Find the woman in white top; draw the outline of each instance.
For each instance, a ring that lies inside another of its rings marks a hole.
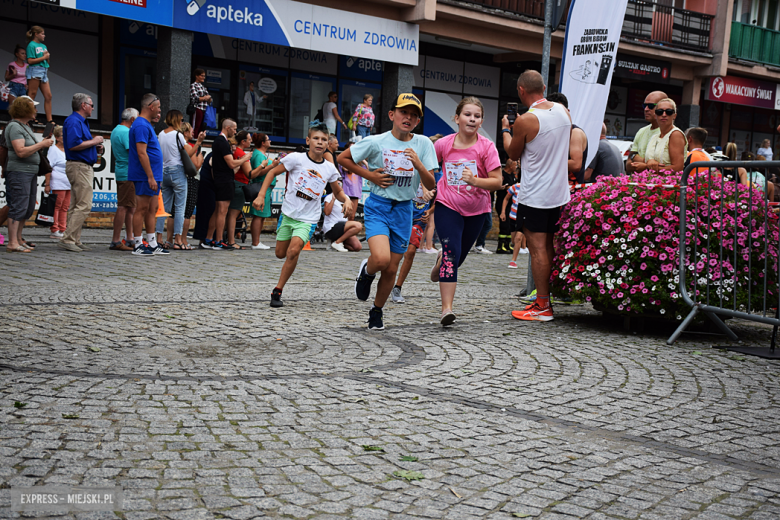
[[[190,146],[181,132],[181,126],[183,119],[183,114],[177,110],[170,110],[166,115],[165,122],[169,127],[159,133],[158,138],[163,157],[163,178],[161,189],[165,211],[170,214],[174,214],[173,230],[174,244],[167,240],[162,247],[169,249],[185,249],[181,236],[183,231],[184,213],[187,197],[187,180],[181,158],[180,148],[185,149],[190,157],[194,156],[205,137],[205,132],[201,132],[195,146]],[[156,223],[157,240],[161,243],[165,222],[165,217],[158,217]]]
[[[767,161],[772,161],[773,157],[773,152],[771,147],[771,143],[769,139],[765,139],[762,143],[762,145],[757,151],[757,155],[765,157]]]
[[[336,92],[331,91],[328,95],[328,101],[324,104],[322,109],[324,122],[328,128],[330,134],[336,135],[336,128],[337,122],[345,129],[347,128],[346,124],[339,115],[337,105],[338,96]]]
[[[362,229],[362,223],[355,221],[348,221],[343,212],[343,204],[335,198],[332,192],[325,197],[323,212],[325,216],[322,227],[323,233],[326,237],[331,240],[331,247],[340,252],[359,251],[363,248],[356,236]],[[338,182],[341,187],[341,181]],[[325,188],[328,191],[329,186]]]
[[[60,239],[64,236],[67,220],[67,213],[70,205],[71,195],[71,186],[66,174],[66,160],[63,141],[62,130],[62,126],[56,126],[53,132],[53,136],[55,139],[55,146],[50,147],[48,151],[48,159],[53,170],[44,186],[47,194],[54,192],[56,196],[54,215],[54,222],[51,229],[52,232],[50,238],[56,239]]]
[[[639,164],[635,171],[652,170],[658,173],[669,170],[680,172],[684,169],[685,158],[687,151],[687,140],[682,130],[673,125],[677,116],[676,111],[676,102],[666,97],[657,103],[655,111],[661,132],[650,139],[645,156],[645,164]]]

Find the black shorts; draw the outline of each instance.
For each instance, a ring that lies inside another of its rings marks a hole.
[[[335,224],[329,231],[325,233],[325,237],[332,241],[338,240],[344,233],[346,221],[342,221]]]
[[[546,209],[535,208],[519,204],[517,212],[519,223],[522,217],[522,226],[531,232],[546,233],[556,233],[559,228],[558,223],[561,213],[561,207],[548,208]]]
[[[234,180],[224,181],[219,181],[215,180],[214,185],[215,201],[232,201],[234,195],[235,189]]]
[[[509,219],[509,227],[510,233],[513,232],[518,232],[516,231],[522,232],[523,228],[523,221],[524,221],[523,217],[522,217],[518,215],[518,219]]]

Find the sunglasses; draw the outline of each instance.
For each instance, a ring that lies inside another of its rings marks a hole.
[[[668,116],[675,114],[675,109],[657,109],[656,108],[655,113],[657,116],[661,116],[665,114]]]
[[[657,103],[643,103],[643,108],[646,110],[655,108],[657,105]]]

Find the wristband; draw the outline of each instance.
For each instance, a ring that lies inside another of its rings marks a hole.
[[[511,135],[512,131],[511,129],[505,129],[507,128],[503,129],[502,128],[502,133],[510,133]]]

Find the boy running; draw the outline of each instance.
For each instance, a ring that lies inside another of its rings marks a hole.
[[[356,296],[365,302],[369,297],[372,283],[377,273],[382,273],[377,289],[373,307],[369,313],[369,330],[383,330],[383,307],[394,286],[398,266],[407,249],[412,230],[412,201],[421,182],[428,191],[435,188],[435,178],[431,171],[439,167],[434,147],[429,138],[411,133],[422,116],[422,105],[415,95],[407,93],[399,96],[393,108],[388,114],[393,126],[392,131],[364,138],[339,155],[338,163],[351,172],[359,175],[369,181],[371,193],[364,204],[364,219],[367,238],[371,253],[368,259],[362,261],[355,285]],[[358,165],[363,160],[367,160],[370,170]]]
[[[281,296],[285,285],[296,268],[300,252],[313,235],[322,212],[321,199],[327,183],[332,187],[334,197],[343,203],[344,213],[351,212],[351,201],[343,192],[338,182],[340,176],[334,165],[324,159],[323,155],[328,147],[328,129],[323,123],[310,127],[306,143],[309,147],[309,152],[291,153],[281,159],[281,163],[270,171],[266,176],[260,192],[253,203],[253,207],[261,212],[264,208],[266,193],[273,178],[282,173],[287,172],[285,194],[277,229],[276,257],[285,260],[277,286],[272,290],[270,307],[283,307]]]

